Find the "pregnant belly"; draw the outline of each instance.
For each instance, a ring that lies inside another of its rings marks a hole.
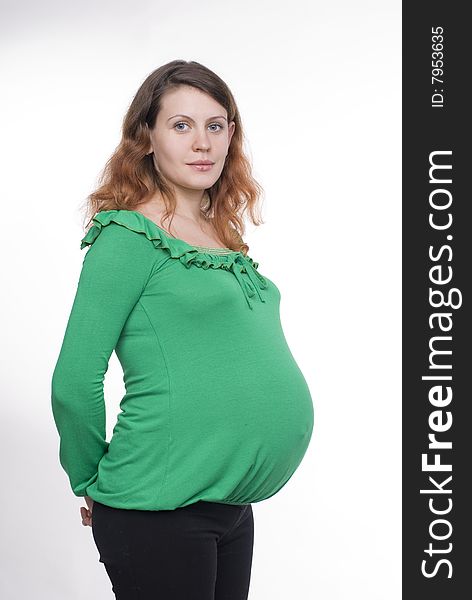
[[[255,501],[271,496],[290,478],[300,463],[306,451],[312,434],[314,413],[311,395],[305,379],[291,355],[277,362],[274,356],[257,365],[244,363],[243,367],[229,364],[223,378],[216,368],[204,377],[204,386],[194,380],[193,386],[184,386],[175,397],[173,416],[173,428],[172,462],[175,467],[190,460],[210,478],[218,477],[227,493],[231,488],[232,492],[228,497],[234,502]]]

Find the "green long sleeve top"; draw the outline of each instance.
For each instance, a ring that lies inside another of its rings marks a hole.
[[[309,388],[286,343],[279,316],[280,292],[273,282],[259,273],[257,263],[239,251],[200,248],[173,237],[140,212],[129,210],[112,210],[97,212],[80,248],[89,247],[84,257],[76,293],[51,382],[52,413],[59,435],[59,460],[69,479],[73,493],[119,509],[172,510],[201,500],[238,505],[262,501],[277,493],[289,480],[303,459],[312,435],[314,411]],[[110,356],[114,350],[123,369],[125,390],[111,440],[106,442],[106,415],[103,384]]]

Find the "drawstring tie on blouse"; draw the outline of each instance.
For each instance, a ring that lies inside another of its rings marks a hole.
[[[210,268],[221,268],[232,272],[236,278],[245,296],[249,308],[253,309],[251,299],[257,294],[261,302],[265,302],[260,290],[268,288],[267,280],[256,270],[259,265],[250,258],[238,253],[231,256],[227,254],[217,255],[199,252],[195,250],[192,250],[179,257],[181,262],[188,268],[192,265],[206,269]]]
[[[260,290],[267,288],[267,282],[256,270],[254,266],[246,259],[242,255],[238,255],[230,264],[230,269],[236,277],[244,293],[249,308],[253,308],[250,298],[257,294],[261,302],[265,302]],[[245,272],[250,281],[242,275]]]

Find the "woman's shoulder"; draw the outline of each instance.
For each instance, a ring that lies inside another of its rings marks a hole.
[[[158,235],[148,227],[146,223],[137,214],[121,210],[105,210],[95,214],[89,227],[80,241],[80,249],[88,248],[87,255],[94,248],[95,253],[100,249],[101,254],[113,254],[120,253],[129,255],[131,260],[145,256],[156,257],[156,248],[160,246],[160,240]]]
[[[178,258],[187,253],[190,248],[185,242],[170,237],[151,220],[138,211],[113,209],[101,211],[95,214],[92,220],[92,224],[81,241],[80,248],[99,245],[104,251],[113,252],[119,251],[118,248],[123,249],[133,257],[138,252],[144,253],[156,259],[160,256],[164,259],[169,257]]]

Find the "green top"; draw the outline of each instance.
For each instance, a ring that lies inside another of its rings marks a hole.
[[[236,505],[263,501],[278,492],[289,480],[301,462],[312,436],[314,412],[309,388],[286,343],[279,316],[280,292],[274,283],[258,272],[258,264],[238,250],[219,254],[215,249],[202,250],[170,235],[138,211],[110,210],[97,213],[80,247],[90,246],[84,258],[76,293],[51,382],[52,413],[60,436],[59,457],[75,496],[86,496],[115,508],[150,510],[171,510],[202,500]],[[106,442],[106,418],[103,383],[113,349],[122,365],[126,390],[110,442]]]

